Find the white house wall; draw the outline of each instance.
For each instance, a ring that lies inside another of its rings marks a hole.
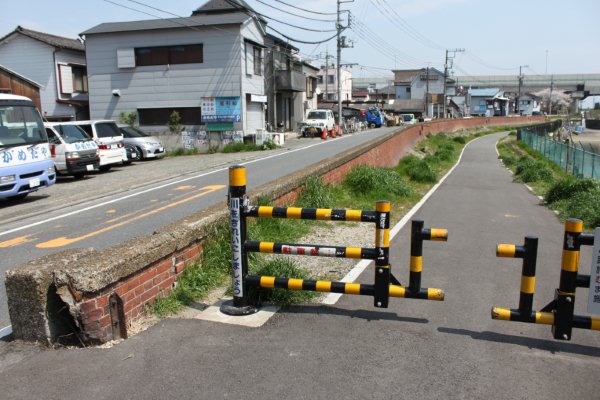
[[[238,57],[241,61],[240,66],[241,94],[237,94],[241,97],[243,129],[245,134],[251,134],[255,133],[257,129],[264,129],[265,127],[263,103],[252,103],[248,104],[246,100],[246,94],[265,95],[265,72],[264,61],[266,57],[266,49],[262,49],[262,53],[263,63],[261,67],[261,75],[254,75],[254,70],[253,65],[246,65],[246,62],[253,63],[253,57],[245,57],[246,46],[253,49],[253,45],[244,41],[244,39],[248,39],[260,44],[264,44],[264,35],[259,26],[252,19],[241,27],[240,47],[240,52]],[[254,53],[251,49],[250,54]]]
[[[43,85],[40,89],[41,111],[44,116],[75,116],[75,110],[68,105],[57,103],[57,83],[55,71],[54,48],[31,38],[16,34],[7,40],[4,44],[0,45],[0,64],[12,70],[25,77]],[[57,55],[62,52],[56,52]]]
[[[105,118],[118,120],[120,112],[130,112],[140,108],[181,107],[200,107],[202,97],[218,97],[241,96],[241,63],[239,26],[220,26],[214,28],[180,29],[140,32],[130,32],[126,34],[115,33],[98,35],[89,35],[86,39],[90,111],[91,118]],[[117,64],[117,50],[125,48],[147,47],[190,44],[203,43],[203,63],[136,67],[118,69]],[[113,90],[120,90],[120,97],[112,96]]]

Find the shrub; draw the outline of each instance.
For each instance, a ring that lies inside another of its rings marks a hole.
[[[524,183],[535,182],[549,182],[554,178],[551,170],[544,161],[531,159],[527,157],[522,157],[517,164],[515,172],[516,179]]]
[[[449,161],[453,159],[454,155],[454,148],[451,149],[443,147],[436,151],[435,155],[439,160],[444,161]]]
[[[402,197],[406,197],[412,195],[412,190],[410,187],[395,170],[383,168],[378,168],[362,165],[353,168],[348,174],[344,180],[344,186],[350,190],[353,194],[374,197],[385,197],[391,194]]]
[[[286,305],[301,303],[308,301],[316,296],[316,292],[302,291],[296,291],[278,288],[269,289],[257,287],[251,287],[248,291],[250,301],[255,304],[259,304],[263,302],[267,302],[285,306]],[[298,267],[295,261],[289,258],[277,257],[263,263],[254,268],[251,268],[253,274],[288,278],[307,279],[311,278],[308,270]]]
[[[451,139],[455,142],[461,144],[466,144],[467,142],[467,138],[463,136],[458,136]]]
[[[422,160],[414,156],[409,156],[405,157],[400,161],[398,169],[399,172],[409,177],[413,181],[421,183],[431,183],[437,181],[437,175],[431,166],[431,164],[435,164],[440,161],[434,156],[428,155]]]
[[[600,190],[578,192],[573,196],[566,200],[561,200],[554,203],[554,205],[557,205],[561,215],[564,218],[577,218],[583,220],[586,226],[591,227],[600,226]]]
[[[550,187],[546,193],[545,199],[550,204],[554,203],[560,200],[568,199],[581,193],[598,191],[600,187],[597,182],[591,179],[579,179],[572,177],[568,177],[559,180]]]
[[[300,207],[323,208],[333,208],[333,196],[331,186],[324,183],[321,177],[316,175],[310,175],[306,182],[304,191],[300,195],[296,204]]]

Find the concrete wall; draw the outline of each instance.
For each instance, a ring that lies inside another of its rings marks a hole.
[[[181,271],[200,257],[203,242],[217,223],[227,223],[227,208],[223,205],[217,205],[178,221],[150,235],[132,239],[117,246],[103,250],[85,249],[68,250],[21,265],[7,272],[6,283],[9,311],[15,339],[53,343],[62,335],[68,334],[68,325],[74,325],[77,337],[84,343],[102,343],[112,339],[111,316],[107,301],[110,294],[115,293],[123,300],[124,323],[128,325],[138,317],[146,305],[152,304],[157,297],[166,295],[171,291]],[[328,183],[340,182],[353,166],[363,164],[393,168],[408,150],[430,133],[448,132],[469,127],[525,124],[544,121],[544,117],[524,117],[520,118],[496,117],[436,121],[412,126],[402,131],[397,131],[285,177],[249,193],[249,197],[266,196],[278,204],[295,200],[309,174],[319,174]],[[56,314],[54,310],[67,309],[68,313]]]

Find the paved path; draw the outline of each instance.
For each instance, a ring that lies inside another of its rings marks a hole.
[[[169,319],[110,349],[88,349],[48,351],[16,343],[0,343],[0,392],[5,399],[57,398],[64,399],[152,399],[183,398],[338,399],[444,398],[453,399],[532,399],[597,398],[600,372],[600,332],[575,330],[572,343],[552,340],[549,327],[490,320],[491,306],[517,306],[520,280],[520,260],[495,258],[495,245],[500,242],[521,244],[526,234],[536,234],[540,240],[535,306],[538,310],[549,301],[558,282],[563,227],[552,212],[539,205],[539,200],[520,185],[512,182],[511,175],[499,163],[493,146],[500,135],[491,135],[469,143],[461,163],[417,214],[429,226],[450,229],[449,242],[425,242],[423,285],[445,289],[445,303],[391,298],[389,310],[375,310],[369,297],[345,296],[334,306],[314,305],[283,310],[260,328],[248,328],[195,320]],[[405,283],[408,275],[408,226],[392,241],[392,266],[398,278]],[[359,280],[372,282],[373,270],[369,267]],[[585,290],[581,290],[577,310],[583,314]],[[581,258],[585,273],[589,268],[589,250]]]

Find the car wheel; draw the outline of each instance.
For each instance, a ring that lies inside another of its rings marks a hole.
[[[136,160],[143,160],[144,158],[143,151],[140,147],[136,147],[137,153],[138,155]],[[133,157],[133,154],[132,155]]]

